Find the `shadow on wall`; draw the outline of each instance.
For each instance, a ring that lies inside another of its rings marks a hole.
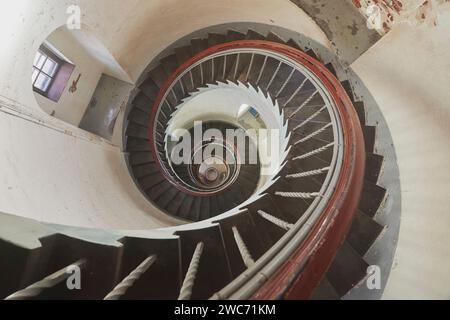
[[[108,50],[87,27],[83,26],[80,30],[70,30],[64,25],[52,32],[40,47],[35,57],[32,68],[32,87],[36,99],[40,107],[47,113],[65,122],[110,140],[113,132],[115,123],[121,107],[127,99],[132,87],[130,78],[127,73],[119,64]]]

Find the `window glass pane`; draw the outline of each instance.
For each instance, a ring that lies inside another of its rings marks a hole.
[[[34,66],[38,68],[39,69],[41,69],[44,64],[46,58],[47,57],[39,52],[37,52],[35,57]]]
[[[58,66],[56,62],[49,58],[48,58],[45,63],[42,69],[45,73],[53,77],[56,71],[57,67]]]
[[[39,73],[39,71],[35,68],[33,68],[32,81],[33,85]]]
[[[35,58],[33,64],[35,66],[36,66],[41,56],[40,52],[38,52],[40,51],[36,52]]]
[[[46,92],[50,84],[51,80],[51,78],[46,75],[42,73],[40,73],[35,83],[35,87],[40,90]]]

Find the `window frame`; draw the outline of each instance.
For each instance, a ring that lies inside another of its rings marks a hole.
[[[40,54],[46,57],[43,64],[41,68],[36,67],[33,62],[32,71],[37,70],[38,73],[35,79],[32,83],[33,90],[38,93],[47,98],[50,90],[54,81],[64,62],[62,59],[61,59],[54,53],[49,49],[43,45],[37,50]],[[34,85],[41,74],[41,73],[50,78],[50,82],[48,85],[46,90],[44,91]],[[52,60],[57,65],[55,70],[53,76],[46,73],[43,69],[48,59]]]

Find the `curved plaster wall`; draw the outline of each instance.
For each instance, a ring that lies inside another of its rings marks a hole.
[[[450,177],[450,130],[448,125],[450,121],[450,93],[448,86],[450,77],[450,2],[439,6],[438,24],[425,24],[419,25],[413,21],[403,23],[395,26],[386,36],[351,66],[373,95],[385,118],[391,132],[397,155],[400,172],[402,217],[398,244],[393,266],[384,295],[384,299],[450,299],[450,293],[450,244],[450,199],[449,195]]]

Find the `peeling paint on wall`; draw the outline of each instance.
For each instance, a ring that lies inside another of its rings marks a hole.
[[[436,26],[438,23],[438,15],[439,5],[450,2],[450,0],[351,0],[352,2],[359,10],[368,21],[368,23],[382,35],[390,31],[394,25],[401,23],[405,23],[417,24],[426,23],[431,26]]]

